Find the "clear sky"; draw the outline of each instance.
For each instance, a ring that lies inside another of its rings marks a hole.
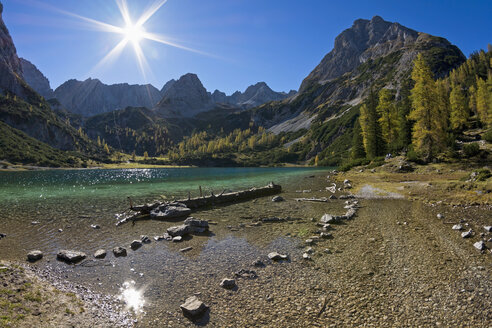
[[[122,51],[119,57],[96,66],[122,39],[123,35],[99,31],[94,25],[75,16],[81,16],[118,26],[126,26],[115,0],[2,0],[4,7],[3,17],[16,45],[18,54],[34,63],[49,79],[53,88],[70,79],[97,78],[108,84],[126,82],[133,84],[150,83],[160,89],[165,82],[189,72],[196,73],[209,91],[218,89],[229,94],[263,80],[275,91],[285,91],[298,88],[302,80],[333,47],[335,37],[359,18],[369,19],[376,14],[389,21],[396,21],[410,28],[446,38],[461,49],[466,56],[492,42],[492,0],[386,1],[348,0],[168,0],[144,25],[145,31],[162,35],[167,40],[198,51],[192,52],[145,39],[139,43],[148,64],[146,76],[142,75],[133,47],[130,42]],[[129,11],[134,23],[156,0],[127,0]]]

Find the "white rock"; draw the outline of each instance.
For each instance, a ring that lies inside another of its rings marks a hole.
[[[462,225],[458,224],[454,225],[453,225],[452,229],[455,230],[461,230],[463,229]]]
[[[473,246],[479,250],[483,250],[486,249],[486,246],[484,242],[483,241],[479,241],[473,244]]]
[[[461,234],[462,238],[468,238],[472,237],[472,231],[471,229],[468,231],[464,232]]]

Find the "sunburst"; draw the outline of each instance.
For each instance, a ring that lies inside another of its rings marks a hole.
[[[145,79],[148,65],[145,55],[141,47],[140,42],[146,39],[152,41],[184,50],[208,56],[213,56],[207,53],[178,44],[169,40],[163,35],[149,32],[145,29],[144,25],[168,0],[158,0],[153,2],[143,13],[139,18],[133,22],[126,0],[115,0],[124,22],[125,26],[117,26],[72,13],[63,11],[63,13],[82,20],[90,24],[90,26],[104,32],[115,33],[122,36],[121,41],[104,56],[95,66],[91,71],[95,71],[117,59],[122,52],[128,45],[132,46],[136,56],[138,66]]]

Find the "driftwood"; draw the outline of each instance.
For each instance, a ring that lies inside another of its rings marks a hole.
[[[320,198],[316,198],[312,197],[313,198],[296,198],[295,200],[299,202],[303,201],[314,202],[329,202],[329,199],[325,197]]]
[[[188,199],[183,199],[172,202],[168,202],[154,201],[156,202],[140,205],[135,205],[131,204],[130,210],[134,211],[133,215],[125,217],[118,221],[117,225],[120,225],[126,222],[150,217],[152,212],[167,206],[171,207],[173,206],[184,207],[188,208],[192,211],[211,206],[225,204],[231,204],[266,196],[274,195],[281,192],[281,186],[271,182],[267,186],[234,192],[225,193],[225,190],[218,195],[214,195],[213,192],[209,196],[205,196],[192,198],[188,195]]]

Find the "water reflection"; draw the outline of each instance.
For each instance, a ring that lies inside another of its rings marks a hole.
[[[144,294],[144,289],[138,290],[135,286],[135,281],[131,280],[129,281],[125,281],[120,289],[121,294],[118,297],[118,299],[126,303],[126,310],[131,310],[137,313],[143,313],[143,308],[145,303]]]

